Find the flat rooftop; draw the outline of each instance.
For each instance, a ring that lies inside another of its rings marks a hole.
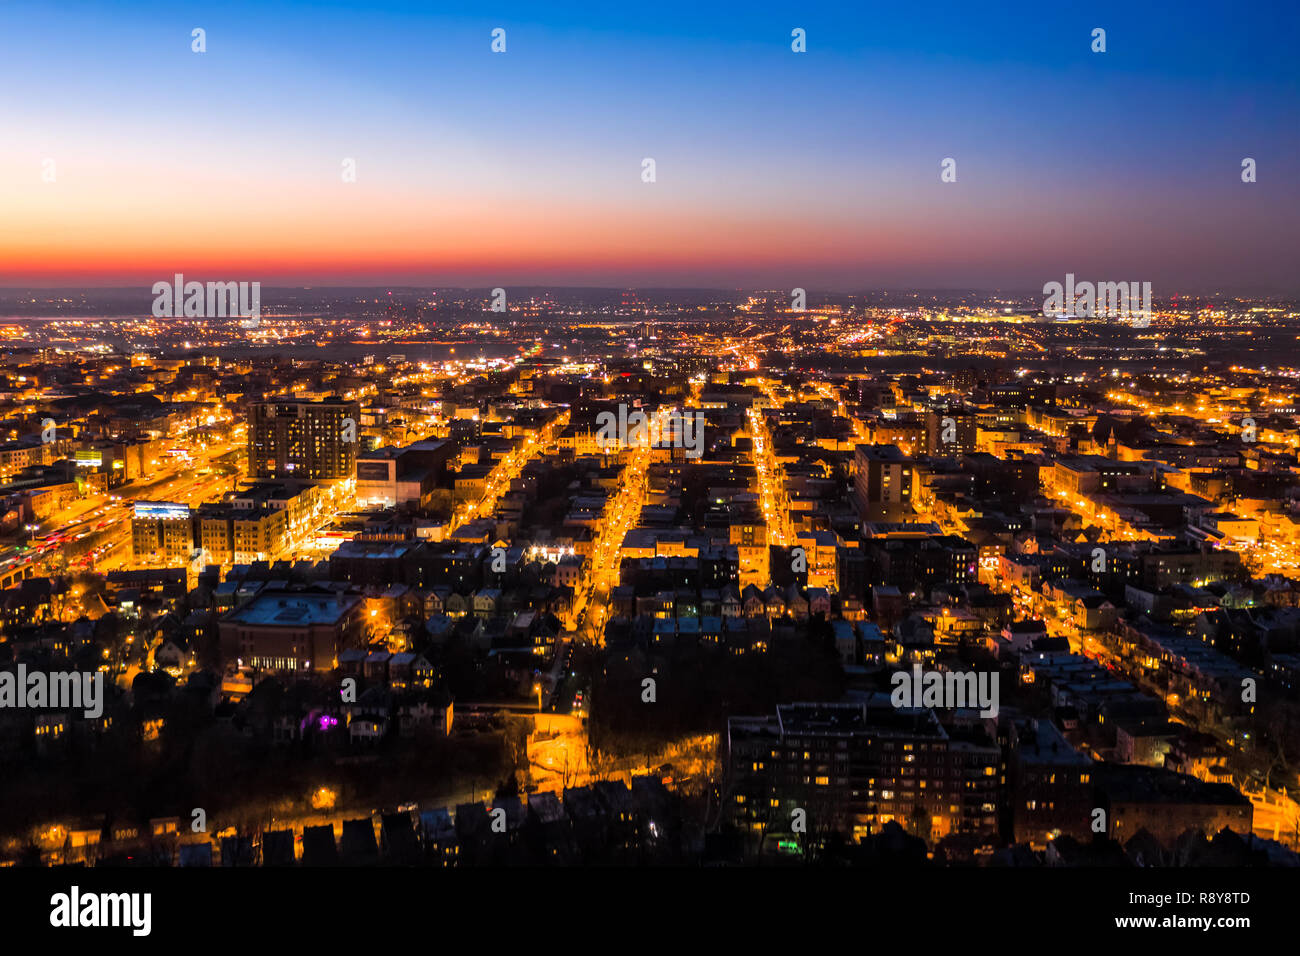
[[[229,613],[225,619],[251,625],[296,627],[336,624],[359,603],[360,598],[346,595],[293,592],[261,593],[249,602]]]

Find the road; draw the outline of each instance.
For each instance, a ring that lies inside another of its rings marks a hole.
[[[491,515],[499,498],[509,490],[512,481],[517,478],[528,463],[546,452],[551,445],[553,434],[567,422],[569,413],[563,412],[544,432],[540,440],[534,436],[529,436],[523,445],[513,451],[494,466],[488,477],[486,491],[477,501],[466,503],[457,507],[448,528],[449,535],[476,518]]]
[[[608,600],[612,589],[619,581],[621,547],[627,532],[636,526],[646,497],[648,468],[651,462],[651,450],[647,445],[624,451],[626,457],[619,481],[619,490],[606,505],[589,558],[584,564],[581,577],[576,588],[569,623],[587,642],[602,643],[604,621],[608,615]],[[664,422],[673,409],[665,407],[655,411],[656,426],[646,431],[660,434]]]
[[[193,506],[208,501],[233,488],[237,477],[212,472],[203,474],[215,461],[241,446],[236,442],[203,447],[190,462],[178,459],[167,460],[167,467],[146,478],[137,479],[104,493],[91,493],[42,523],[43,530],[31,545],[11,547],[0,552],[0,572],[6,573],[30,566],[36,575],[46,576],[64,569],[106,571],[130,566],[131,520],[134,500],[169,500]]]

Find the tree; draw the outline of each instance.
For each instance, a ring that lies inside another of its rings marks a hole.
[[[928,842],[931,826],[931,817],[922,804],[915,804],[909,813],[908,818],[913,834],[919,838]]]
[[[610,779],[615,761],[613,755],[600,748],[593,739],[591,733],[586,733],[585,738],[585,752],[589,781],[594,782],[601,782]]]
[[[498,802],[518,797],[521,791],[517,777],[512,773],[509,777],[503,778],[498,784],[494,793],[494,801]]]
[[[576,763],[570,756],[569,750],[566,746],[562,752],[563,755],[560,773],[562,790],[571,788],[577,781],[578,775],[578,767]]]

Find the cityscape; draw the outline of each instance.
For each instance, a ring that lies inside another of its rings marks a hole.
[[[357,319],[306,319],[274,300],[252,335],[235,320],[158,327],[136,318],[9,318],[11,341],[3,367],[3,645],[9,666],[106,675],[99,713],[0,709],[12,801],[4,819],[9,861],[221,865],[324,862],[743,862],[902,853],[947,863],[1105,865],[1132,859],[1293,864],[1300,841],[1296,739],[1300,596],[1294,492],[1300,432],[1299,304],[1197,299],[1155,308],[1145,328],[1109,319],[1047,318],[1010,296],[929,295],[814,298],[796,312],[785,293],[533,292],[494,318],[491,290],[392,291],[352,300]],[[894,700],[895,675],[916,670],[993,678],[996,700]],[[47,788],[52,771],[113,795],[99,807]],[[125,760],[139,775],[103,790]],[[506,835],[494,840],[491,812],[501,808]]]
[[[667,6],[653,10],[375,3],[356,10],[300,3],[36,5],[23,1],[1,43],[0,79],[48,78],[13,103],[0,174],[0,860],[4,918],[176,938],[199,898],[228,908],[281,890],[284,913],[356,890],[369,902],[432,889],[452,904],[497,894],[474,874],[550,868],[603,885],[602,873],[696,873],[700,900],[761,870],[767,894],[788,874],[838,874],[825,890],[905,896],[898,912],[930,915],[967,890],[973,912],[1014,897],[1053,927],[1068,894],[1084,927],[1242,931],[1275,917],[1300,863],[1300,101],[1294,66],[1300,12],[1280,3],[981,8],[944,0],[933,10]]]

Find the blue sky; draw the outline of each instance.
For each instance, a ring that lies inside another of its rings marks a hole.
[[[0,223],[0,279],[7,283],[150,274],[165,266],[262,268],[272,280],[550,281],[568,284],[798,284],[845,289],[901,285],[1035,287],[1068,271],[1210,291],[1295,291],[1300,189],[1300,14],[1293,3],[1025,4],[688,4],[108,3],[8,4],[0,28],[0,114],[9,148],[0,152],[0,201],[12,214]],[[342,189],[336,172],[343,157],[357,160],[358,182]],[[60,163],[53,189],[37,179],[45,157]],[[958,182],[939,183],[939,161],[957,159]],[[507,30],[507,54],[490,53],[490,30]],[[1258,183],[1241,183],[1240,161],[1257,159]],[[191,28],[207,30],[207,53],[190,52]],[[806,29],[808,53],[790,51],[792,28]],[[640,182],[642,158],[656,159],[657,182]],[[1090,51],[1092,28],[1106,29],[1107,52]]]

